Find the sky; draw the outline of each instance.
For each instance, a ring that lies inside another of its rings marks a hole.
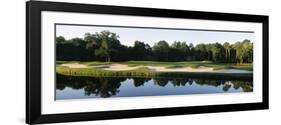
[[[228,42],[232,44],[233,43],[247,39],[251,40],[253,43],[254,37],[254,33],[236,32],[211,31],[185,30],[163,29],[136,28],[113,27],[89,26],[67,25],[56,25],[56,36],[62,36],[66,38],[67,39],[75,38],[76,37],[83,38],[85,33],[90,33],[92,34],[106,30],[116,33],[119,37],[121,44],[129,46],[133,46],[134,45],[134,41],[138,40],[148,44],[152,46],[157,42],[161,40],[163,40],[167,41],[170,45],[175,41],[184,41],[188,43],[192,43],[195,45],[202,43],[213,43],[217,42],[221,43]]]

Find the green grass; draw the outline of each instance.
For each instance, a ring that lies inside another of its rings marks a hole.
[[[71,61],[57,61],[56,64],[71,63],[78,63],[90,66],[94,66],[107,65],[119,63],[117,64],[123,64],[127,65],[131,67],[140,66],[140,65],[145,66],[163,66],[169,68],[173,68],[173,67],[177,68],[182,67],[188,67],[197,68],[201,66],[217,68],[218,69],[228,68],[233,69],[240,69],[251,70],[252,68],[252,64],[245,64],[227,63],[217,63],[210,61],[195,61],[177,62],[168,62],[150,61],[136,61],[118,62],[105,62],[91,61],[87,62]]]
[[[80,64],[84,64],[90,66],[96,66],[105,65],[109,65],[113,63],[111,62],[80,62]]]
[[[184,68],[186,66],[180,65],[170,65],[168,66],[164,67],[168,69],[180,68]]]
[[[61,75],[72,76],[77,76],[96,77],[134,77],[149,78],[153,77],[154,78],[160,78],[162,77],[169,78],[167,77],[174,78],[198,77],[203,78],[229,78],[237,78],[241,79],[245,78],[247,79],[252,78],[252,74],[235,74],[211,73],[194,73],[174,72],[155,72],[145,67],[142,67],[134,70],[122,71],[114,71],[98,70],[94,68],[70,68],[59,66],[57,67],[56,68],[56,73]]]
[[[227,69],[237,69],[248,70],[252,70],[252,64],[245,64],[227,63],[217,63],[210,61],[196,61],[178,62],[167,62],[149,61],[130,61],[126,62],[120,62],[121,64],[125,64],[129,66],[129,67],[133,67],[141,65],[146,66],[162,66],[166,68],[172,69],[173,68],[181,68],[186,67],[197,68],[201,66],[210,67],[210,68],[214,68],[214,70]]]
[[[229,69],[237,69],[248,70],[252,71],[252,64],[247,64],[225,63],[217,63],[209,61],[198,61],[176,62],[169,62],[147,61],[139,61],[117,62],[98,62],[94,61],[90,62],[66,61],[57,61],[56,64],[57,64],[56,69],[56,73],[64,75],[77,76],[92,76],[103,77],[108,76],[121,77],[149,77],[170,76],[181,76],[193,74],[197,74],[195,73],[186,73],[180,72],[182,73],[160,72],[156,72],[145,67],[141,67],[137,69],[133,70],[121,71],[114,71],[100,70],[97,68],[92,67],[94,66],[102,66],[106,67],[110,65],[111,64],[124,64],[130,66],[128,67],[143,66],[162,66],[168,69],[179,68],[189,67],[193,68],[197,68],[201,66],[213,68],[214,70]],[[91,67],[92,68],[69,68],[61,66],[59,65],[66,63],[78,63],[86,65]]]
[[[108,76],[121,77],[153,77],[170,76],[168,77],[176,76],[180,76],[193,75],[197,73],[186,73],[180,72],[182,73],[168,72],[156,72],[145,67],[141,67],[137,69],[133,70],[121,71],[113,71],[101,70],[97,68],[94,68],[94,66],[102,66],[106,67],[110,65],[111,64],[124,64],[130,66],[128,67],[143,66],[162,66],[168,69],[179,68],[189,67],[193,68],[197,68],[201,66],[213,68],[214,70],[231,69],[235,69],[248,70],[252,71],[253,69],[253,65],[251,64],[247,64],[225,63],[217,63],[209,61],[197,61],[175,62],[169,62],[147,61],[139,61],[117,62],[103,62],[91,61],[87,62],[71,61],[57,61],[56,64],[57,64],[56,69],[56,73],[64,75],[75,76],[91,76],[104,77]],[[60,64],[64,64],[67,63],[77,63],[86,65],[90,67],[92,68],[69,68],[61,66],[60,65]],[[205,74],[207,73],[200,73],[200,75]],[[222,74],[219,75],[223,76]]]
[[[100,70],[93,68],[69,68],[61,66],[57,66],[56,69],[56,73],[64,75],[75,76],[94,76],[99,77],[114,76],[116,77],[121,76],[125,77],[126,76],[131,77],[129,76],[140,77],[144,77],[157,76],[157,73],[147,68],[143,67],[134,70],[122,71],[112,71]]]
[[[222,64],[218,63],[214,63],[212,64],[208,64],[208,66],[214,68],[214,70],[229,69],[236,69],[247,70],[251,71],[253,70],[252,66],[254,65],[250,64],[230,64],[224,63]]]
[[[216,70],[225,69],[237,69],[248,70],[252,71],[252,64],[245,64],[227,63],[217,63],[210,61],[194,61],[176,62],[168,62],[150,61],[136,61],[118,62],[106,62],[90,61],[86,62],[72,61],[57,61],[56,64],[71,63],[78,63],[83,64],[89,66],[97,66],[115,64],[124,64],[130,66],[128,67],[145,66],[162,66],[166,68],[172,69],[173,68],[181,68],[186,67],[197,68],[201,66],[213,68]]]

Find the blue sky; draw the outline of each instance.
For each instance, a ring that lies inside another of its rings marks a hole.
[[[247,39],[251,40],[253,43],[254,37],[254,33],[234,32],[211,31],[185,30],[160,29],[135,28],[113,27],[86,26],[68,25],[56,25],[56,36],[63,36],[67,39],[75,38],[76,37],[83,38],[85,33],[89,33],[88,32],[93,34],[97,32],[100,32],[104,30],[108,30],[112,32],[114,32],[118,34],[120,38],[119,37],[120,42],[124,45],[131,46],[133,45],[135,40],[138,40],[147,43],[151,46],[152,46],[157,42],[161,40],[163,40],[167,41],[170,45],[175,41],[185,41],[188,43],[192,43],[196,45],[200,43],[213,43],[217,42],[222,43],[226,42],[233,43]]]

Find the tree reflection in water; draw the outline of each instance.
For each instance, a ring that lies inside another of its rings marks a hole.
[[[230,88],[237,90],[241,88],[244,92],[252,92],[253,90],[253,84],[252,80],[224,80],[200,78],[133,78],[111,77],[97,77],[99,78],[91,77],[76,77],[68,76],[56,75],[56,89],[59,90],[63,90],[67,87],[77,90],[83,89],[85,93],[85,96],[89,96],[93,94],[100,97],[105,98],[113,96],[118,94],[120,91],[119,89],[122,83],[123,82],[129,79],[132,79],[134,87],[140,87],[144,86],[145,83],[147,83],[152,80],[155,86],[164,87],[168,85],[171,85],[175,87],[186,87],[194,85],[205,86],[210,86],[217,87],[222,86],[222,91],[227,92],[228,92]]]
[[[103,77],[99,78],[85,77],[76,77],[62,76],[58,76],[57,74],[57,85],[56,83],[57,89],[62,90],[66,87],[69,87],[73,89],[84,89],[85,95],[89,95],[94,94],[97,96],[104,97],[102,98],[109,97],[110,97],[117,94],[119,92],[118,88],[121,86],[121,82],[126,80],[126,78],[107,78]]]

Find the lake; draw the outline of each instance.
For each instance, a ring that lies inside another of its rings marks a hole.
[[[203,78],[132,78],[110,77],[97,77],[99,78],[91,77],[78,77],[68,76],[56,75],[56,85],[55,98],[56,100],[71,99],[101,98],[127,97],[148,96],[178,95],[199,94],[224,93],[234,93],[253,92],[253,85],[252,78],[248,79],[236,79],[227,78],[223,79]]]

